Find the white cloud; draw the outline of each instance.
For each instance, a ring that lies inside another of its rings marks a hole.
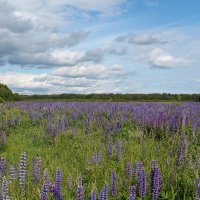
[[[102,62],[105,55],[108,54],[114,54],[121,55],[125,53],[126,49],[114,47],[107,45],[108,46],[92,49],[87,52],[81,51],[73,51],[68,49],[77,45],[89,35],[88,31],[81,30],[70,32],[66,31],[69,20],[68,11],[71,7],[84,10],[85,12],[90,11],[98,12],[99,14],[114,13],[127,0],[104,0],[100,1],[86,0],[85,1],[79,0],[60,0],[56,1],[50,0],[51,1],[41,0],[31,0],[27,1],[23,0],[0,0],[0,65],[6,64],[41,68],[47,68],[68,65],[74,65],[85,61]]]
[[[12,88],[16,88],[31,89],[37,89],[41,88],[41,89],[50,87],[49,83],[45,82],[40,82],[34,81],[35,78],[41,76],[39,75],[28,74],[22,73],[6,72],[7,73],[0,74],[0,78],[1,82],[2,82],[8,85]]]
[[[51,52],[37,53],[32,54],[30,53],[23,53],[17,54],[17,53],[9,57],[8,62],[12,64],[16,64],[22,66],[34,67],[41,68],[46,68],[57,67],[67,65],[73,65],[84,60],[85,56],[85,53],[83,52],[75,52],[68,50],[63,50],[55,49],[55,50]]]
[[[152,67],[159,68],[166,68],[181,67],[186,66],[188,63],[188,61],[183,58],[178,58],[174,57],[163,50],[159,48],[154,48],[149,54],[149,63],[150,63]]]
[[[55,34],[48,34],[50,35],[43,34],[43,36],[33,35],[25,34],[27,35],[16,35],[5,30],[0,32],[0,59],[1,59],[10,64],[15,65],[25,66],[29,65],[33,67],[38,67],[43,66],[48,67],[63,65],[70,65],[74,64],[80,60],[85,54],[85,52],[81,52],[68,50],[64,49],[69,46],[73,46],[79,43],[82,39],[86,37],[87,33],[82,31],[73,32],[63,35]]]
[[[126,42],[130,44],[143,45],[159,44],[163,44],[168,42],[167,41],[163,41],[157,38],[152,36],[152,35],[148,33],[144,33],[140,34],[137,35],[133,33],[128,33],[130,34],[120,36],[115,39],[115,41],[120,42]]]
[[[56,69],[50,73],[35,74],[21,73],[11,72],[7,72],[0,74],[0,78],[1,82],[8,85],[13,91],[23,93],[29,94],[38,93],[93,93],[104,92],[120,92],[124,93],[129,91],[137,91],[139,87],[135,81],[128,79],[128,75],[126,71],[120,66],[116,64],[109,67],[105,65],[88,62],[90,63],[85,63],[72,67],[63,67]]]
[[[100,79],[104,79],[116,77],[121,77],[126,75],[126,73],[124,69],[120,66],[118,65],[114,65],[110,67],[105,66],[105,65],[92,62],[85,62],[69,68],[70,67],[62,67],[55,70],[54,75],[65,77],[84,77],[88,79],[96,79],[94,80]]]

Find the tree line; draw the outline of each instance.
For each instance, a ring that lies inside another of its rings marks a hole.
[[[50,95],[45,94],[25,95],[21,95],[17,93],[13,93],[8,87],[9,86],[0,83],[0,103],[6,102],[9,101],[30,100],[54,100],[75,101],[102,101],[115,102],[120,101],[118,102],[137,101],[166,101],[170,102],[171,101],[187,101],[200,102],[200,94],[175,94],[165,93],[159,94],[161,93],[141,94],[142,93],[134,94],[117,94],[109,93],[95,94],[97,93],[89,94],[66,94],[68,93],[62,94],[48,94]]]
[[[64,100],[68,101],[72,100],[79,101],[120,101],[122,102],[127,101],[189,101],[200,102],[200,94],[175,94],[165,93],[159,94],[161,93],[141,94],[121,94],[105,93],[99,94],[93,93],[95,94],[61,94],[41,95],[37,94],[29,96],[25,96],[23,97],[27,100]]]

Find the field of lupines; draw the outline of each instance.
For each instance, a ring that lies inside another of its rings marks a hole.
[[[19,102],[0,105],[0,199],[35,200],[48,200],[52,199],[61,200],[97,200],[116,199],[120,200],[149,199],[187,200],[200,199],[200,181],[199,177],[200,163],[200,104],[196,103],[171,104],[153,103],[70,103],[58,102],[52,103]]]

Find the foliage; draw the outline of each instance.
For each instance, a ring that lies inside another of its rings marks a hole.
[[[6,85],[0,84],[0,98],[4,100],[5,101],[13,101],[14,100],[14,96],[12,92]]]

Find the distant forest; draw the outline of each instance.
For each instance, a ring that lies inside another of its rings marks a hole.
[[[118,94],[108,93],[110,94],[104,93],[106,94],[62,94],[42,95],[37,95],[25,96],[23,97],[27,100],[61,100],[72,101],[70,100],[77,101],[111,101],[109,102],[116,101],[122,102],[131,101],[189,101],[200,102],[200,94],[175,94],[165,93],[161,94],[157,93],[147,94]]]
[[[37,94],[33,95],[21,95],[17,93],[13,93],[6,85],[2,84],[0,84],[0,103],[3,103],[9,101],[31,100],[39,101],[39,100],[43,101],[47,100],[48,101],[53,100],[51,101],[56,101],[60,100],[65,101],[97,101],[116,102],[141,101],[145,102],[152,101],[157,102],[155,101],[160,101],[165,102],[163,101],[171,102],[176,101],[178,102],[183,101],[187,101],[200,102],[200,94],[175,94],[165,93],[161,94],[157,93],[147,94],[115,94],[111,93],[99,94],[57,94],[45,95],[47,94],[41,95]]]

